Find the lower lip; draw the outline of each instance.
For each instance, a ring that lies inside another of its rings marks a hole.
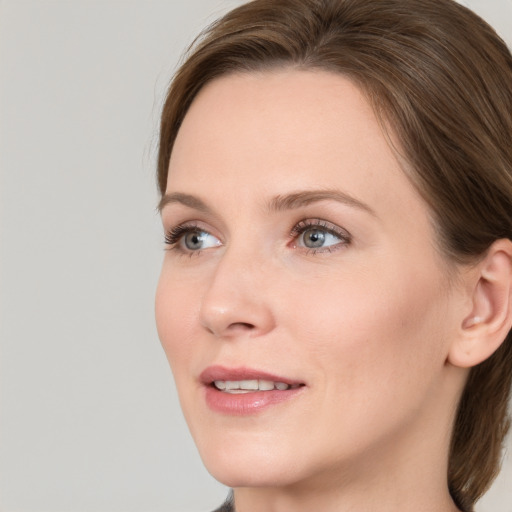
[[[278,390],[247,392],[234,394],[220,391],[213,386],[206,386],[205,391],[206,403],[213,411],[231,415],[248,415],[255,414],[273,405],[279,404],[291,399],[303,391],[303,386],[282,391]]]

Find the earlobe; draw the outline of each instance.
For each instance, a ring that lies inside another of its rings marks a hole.
[[[512,241],[505,239],[495,241],[491,246],[484,259],[477,264],[470,277],[471,311],[463,318],[456,340],[451,344],[448,360],[452,365],[465,368],[475,366],[487,359],[497,350],[506,337],[512,326]]]

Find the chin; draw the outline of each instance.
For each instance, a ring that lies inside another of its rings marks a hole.
[[[296,462],[280,450],[274,447],[260,446],[254,443],[249,447],[249,442],[244,446],[239,446],[232,445],[228,443],[215,447],[198,445],[202,460],[209,473],[217,480],[228,487],[259,487],[286,486],[291,484],[298,479]]]
[[[286,487],[293,484],[297,479],[293,478],[288,469],[288,474],[279,471],[262,469],[256,464],[251,461],[247,461],[242,468],[238,464],[230,465],[220,465],[216,464],[210,465],[206,465],[207,470],[216,480],[225,485],[232,488],[249,487],[257,488],[268,487]]]

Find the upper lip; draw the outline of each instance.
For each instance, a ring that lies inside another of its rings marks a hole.
[[[253,380],[265,380],[275,382],[285,383],[291,386],[296,385],[305,384],[301,381],[282,376],[275,375],[265,371],[244,367],[240,367],[230,368],[218,365],[206,367],[206,369],[200,373],[200,381],[205,384],[208,385],[215,381],[230,381]]]

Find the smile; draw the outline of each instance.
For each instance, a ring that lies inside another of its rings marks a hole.
[[[305,383],[298,381],[246,368],[227,368],[220,366],[211,366],[202,372],[200,379],[203,385],[205,403],[213,412],[235,416],[254,414],[268,408],[282,403],[302,393],[306,387]]]
[[[218,390],[233,394],[248,393],[256,391],[269,391],[276,390],[283,391],[288,389],[301,387],[299,384],[291,385],[284,382],[274,382],[269,380],[257,379],[253,379],[249,380],[229,381],[217,380],[212,383]]]

